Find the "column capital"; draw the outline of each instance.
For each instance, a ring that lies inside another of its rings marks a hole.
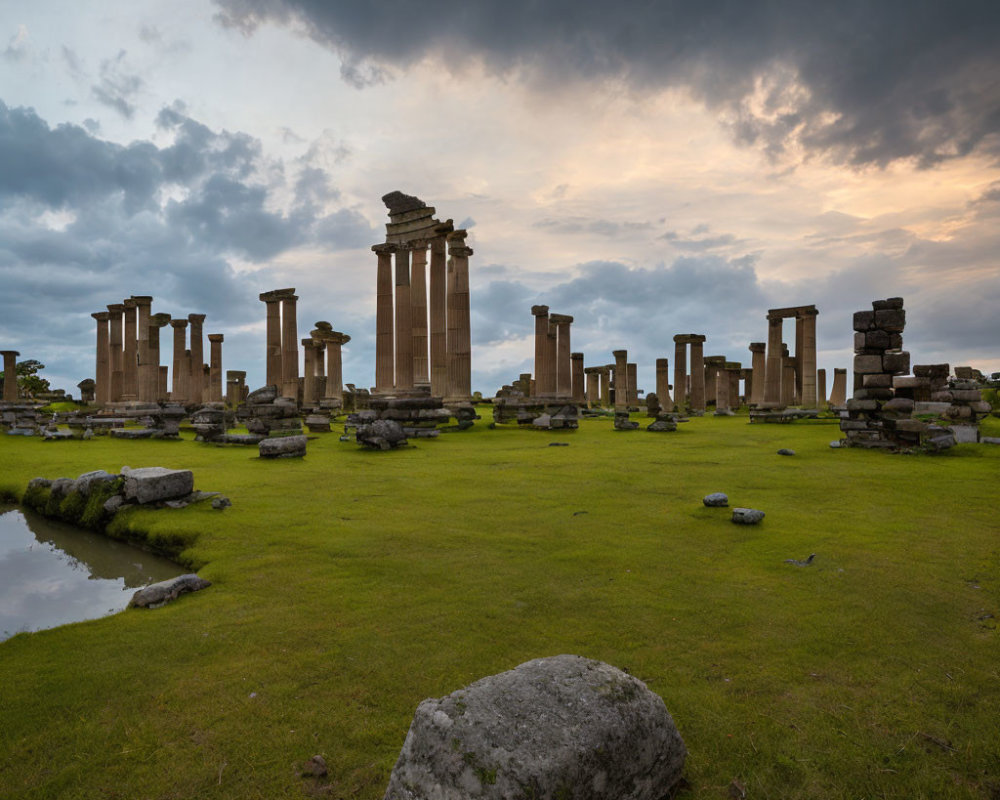
[[[466,229],[454,229],[447,234],[447,239],[450,245],[453,241],[456,245],[461,245],[467,237],[468,233]]]
[[[285,289],[280,289],[264,292],[259,295],[259,299],[264,302],[269,302],[278,301],[291,298],[295,296],[295,288],[283,288]]]
[[[549,307],[546,305],[535,305],[531,307],[531,314],[535,316],[548,316],[549,311]]]
[[[796,318],[814,317],[818,315],[818,310],[813,306],[809,306],[803,308],[797,313]]]
[[[398,251],[399,247],[395,244],[389,243],[382,243],[380,244],[372,245],[371,250],[379,255],[391,255]]]
[[[152,296],[141,295],[139,296],[134,295],[129,299],[134,302],[136,306],[149,306],[152,304],[153,298]]]
[[[95,312],[90,315],[95,319],[100,322],[104,322],[109,321],[111,315],[109,311],[102,311],[100,312]]]
[[[179,329],[187,327],[190,321],[186,319],[173,319],[173,318],[169,320],[169,324],[175,329]]]
[[[627,349],[616,350],[612,351],[612,355],[617,359],[627,359]],[[614,365],[610,365],[613,367]]]
[[[572,323],[574,320],[573,316],[561,314],[550,314],[549,317],[550,322],[557,325],[563,325]]]
[[[220,343],[224,341],[224,334],[218,333],[208,334],[207,337],[210,342],[215,343]]]
[[[325,321],[318,321],[314,323],[314,324],[317,331],[325,332],[329,332],[333,331],[331,322]]]
[[[0,350],[0,356],[9,357],[16,357],[20,355],[20,351],[10,350]]]
[[[151,315],[149,323],[151,327],[165,327],[171,320],[170,315],[166,313],[159,313]]]
[[[108,304],[107,308],[110,313],[120,313],[124,311],[125,307],[124,303],[119,303],[115,304]]]
[[[415,239],[407,242],[400,246],[404,248],[404,249],[412,251],[426,251],[430,241],[426,239]]]
[[[199,325],[203,324],[206,318],[207,314],[189,314],[188,317],[189,322],[193,325]]]
[[[136,308],[138,304],[136,301],[135,297],[130,297],[123,300],[123,305],[125,309]]]
[[[749,344],[749,351],[756,353],[762,353],[766,352],[766,342],[753,342]]]
[[[573,360],[583,360],[585,355],[581,352],[570,353],[570,358]]]
[[[452,245],[449,240],[449,255],[456,257],[468,257],[474,255],[474,250],[470,247],[462,245]]]

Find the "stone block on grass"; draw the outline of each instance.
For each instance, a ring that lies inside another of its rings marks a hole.
[[[172,499],[185,496],[193,491],[194,483],[192,471],[171,469],[160,467],[147,467],[145,468],[130,469],[125,473],[124,496],[125,500],[142,504]]]

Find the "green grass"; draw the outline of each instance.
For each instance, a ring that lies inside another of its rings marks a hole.
[[[373,453],[326,434],[310,442],[305,460],[259,461],[254,450],[165,441],[50,442],[0,435],[0,494],[22,494],[29,479],[140,465],[193,468],[198,489],[223,491],[234,505],[221,513],[203,504],[179,511],[134,511],[126,526],[154,540],[185,543],[184,554],[214,586],[156,611],[137,611],[13,638],[0,645],[0,796],[27,798],[381,798],[416,704],[532,658],[573,652],[626,668],[663,697],[688,747],[686,798],[719,798],[736,777],[754,798],[827,797],[987,798],[1000,796],[1000,545],[998,535],[1000,447],[963,445],[935,457],[830,449],[836,424],[749,425],[744,417],[694,419],[674,433],[613,432],[610,419],[584,420],[579,431],[547,434],[507,426],[442,436],[399,452]],[[715,490],[768,514],[759,527],[733,526],[728,510],[704,508],[700,498]],[[328,782],[300,777],[300,765],[318,752],[330,766]],[[1000,419],[988,419],[983,434],[1000,436]],[[807,569],[783,561],[817,554]]]

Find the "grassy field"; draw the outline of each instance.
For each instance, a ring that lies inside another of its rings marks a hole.
[[[689,749],[686,798],[720,798],[737,778],[752,798],[999,798],[1000,787],[1000,447],[964,445],[934,456],[829,449],[836,424],[750,425],[744,417],[693,419],[674,434],[615,433],[609,419],[585,420],[575,433],[476,428],[389,453],[366,452],[329,434],[311,441],[304,460],[262,461],[252,449],[163,441],[58,442],[0,436],[0,490],[20,495],[31,477],[71,476],[97,468],[160,466],[194,469],[197,488],[225,492],[233,507],[131,512],[130,531],[178,547],[214,586],[170,605],[13,637],[0,645],[0,798],[381,798],[416,704],[536,657],[572,652],[628,669],[664,698]],[[717,490],[768,515],[756,528],[733,525],[728,510],[704,508],[701,497]],[[299,765],[318,752],[331,768],[326,781],[301,777]],[[784,562],[812,554],[816,561],[804,569]],[[985,433],[1000,436],[1000,420],[989,419]]]

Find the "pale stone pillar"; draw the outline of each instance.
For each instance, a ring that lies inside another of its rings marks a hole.
[[[95,392],[97,405],[103,406],[110,402],[111,378],[109,326],[110,312],[104,311],[90,314],[97,321],[96,342]]]
[[[802,332],[802,350],[796,352],[799,370],[798,379],[800,385],[800,403],[807,408],[813,408],[817,406],[816,365],[817,356],[816,333],[816,318],[818,311],[813,308],[803,310],[797,320],[801,324]]]
[[[413,380],[415,386],[428,386],[430,382],[428,352],[428,306],[426,273],[427,269],[427,243],[423,241],[409,242],[411,254],[411,308],[412,324]]]
[[[205,399],[204,354],[203,325],[206,314],[189,314],[190,333],[191,369],[188,393],[188,401],[200,405]]]
[[[630,407],[638,406],[639,402],[638,394],[637,373],[637,364],[633,363],[627,363],[628,389],[628,400]]]
[[[627,358],[627,350],[616,350],[611,353],[615,357],[614,374],[614,388],[615,392],[614,407],[616,412],[627,411],[629,402],[629,392]]]
[[[726,362],[725,368],[729,382],[729,396],[730,408],[737,411],[741,405],[741,401],[739,389],[739,383],[742,370],[742,366],[740,362]]]
[[[349,335],[339,332],[333,332],[327,340],[327,372],[326,399],[336,399],[342,402],[343,398],[342,357],[342,345],[347,344],[352,339]]]
[[[829,402],[830,406],[837,408],[843,408],[846,403],[846,384],[847,380],[846,375],[847,371],[846,368],[834,368],[834,375]]]
[[[315,392],[316,386],[315,378],[317,349],[315,346],[315,340],[311,338],[303,338],[301,342],[304,354],[304,367],[302,391],[302,402],[304,406],[310,406],[315,404],[316,400]]]
[[[726,411],[731,409],[729,373],[725,369],[725,363],[723,358],[723,363],[720,367],[715,367],[711,369],[713,380],[716,411]]]
[[[544,381],[545,395],[554,399],[558,394],[558,328],[552,321],[551,313],[549,319],[549,326],[546,334],[545,345],[546,349],[545,362],[547,370]]]
[[[446,240],[443,234],[432,239],[430,243],[430,278],[429,282],[430,376],[432,396],[443,398],[447,392],[448,385],[447,308],[447,273]]]
[[[123,321],[125,304],[112,304],[107,306],[110,315],[109,324],[109,340],[111,371],[111,379],[110,402],[116,403],[121,401],[124,383]]]
[[[570,353],[570,360],[571,382],[571,395],[574,403],[582,404],[586,402],[584,371],[584,353]]]
[[[786,406],[794,405],[795,382],[796,370],[795,371],[794,359],[787,356],[783,358],[783,364],[781,394],[781,405]]]
[[[167,400],[167,367],[160,367],[160,329],[170,323],[170,314],[160,313],[151,315],[147,329],[147,348],[149,356],[149,364],[147,372],[147,379],[148,383],[146,391],[150,402],[158,402]]]
[[[137,363],[136,386],[137,399],[142,402],[151,402],[155,399],[149,394],[149,388],[152,384],[149,378],[150,364],[148,342],[148,331],[150,323],[152,296],[134,296],[130,298],[135,302],[137,315],[136,329],[137,349]]]
[[[752,355],[752,362],[751,367],[752,371],[750,391],[748,393],[750,406],[760,406],[764,403],[766,366],[766,342],[755,342],[748,345]]]
[[[768,314],[768,334],[766,358],[766,369],[763,405],[769,407],[781,406],[782,402],[783,367],[782,362],[782,317],[775,315]]]
[[[558,397],[568,399],[573,395],[571,360],[571,340],[570,327],[574,318],[568,315],[556,314],[551,314],[549,318],[550,325],[554,326],[556,336],[555,379],[556,384],[555,393]]]
[[[602,407],[607,408],[611,406],[611,375],[614,365],[605,365],[601,370],[601,385],[600,394]]]
[[[449,332],[448,348],[449,352],[449,397],[456,401],[467,402],[471,399],[471,326],[469,272],[468,258],[474,253],[473,248],[463,245],[467,234],[465,230],[456,230],[448,236],[449,253],[454,268],[453,297],[449,298],[448,312]],[[454,348],[451,342],[453,334],[455,338]],[[452,326],[453,315],[456,322]]]
[[[690,404],[692,409],[704,411],[706,406],[704,375],[704,368],[703,345],[707,337],[703,335],[692,335],[690,343],[690,372],[691,376],[690,389]]]
[[[817,369],[817,403],[820,408],[825,407],[827,403],[826,382],[826,369]]]
[[[173,330],[172,385],[170,399],[174,402],[184,404],[188,403],[186,380],[185,362],[186,328],[190,321],[186,319],[171,319],[170,324]]]
[[[679,334],[673,337],[675,344],[674,369],[674,401],[679,411],[683,409],[687,401],[687,336]]]
[[[280,303],[280,292],[267,292],[259,294],[259,299],[266,303],[266,385],[281,388],[282,380],[282,354],[281,341],[282,337]]]
[[[549,307],[545,305],[536,305],[531,307],[531,313],[535,319],[534,364],[535,396],[543,396],[545,387],[545,380],[542,376],[548,372],[546,364],[548,348],[547,338],[549,327]]]
[[[798,405],[803,404],[803,360],[805,331],[804,310],[800,310],[795,316],[795,350],[794,357],[792,361],[795,367],[794,397],[793,404]]]
[[[282,297],[281,313],[282,317],[282,351],[281,355],[282,377],[281,395],[298,402],[299,384],[299,364],[297,318],[296,303],[299,297],[294,294],[295,289],[290,289],[288,294]]]
[[[396,391],[408,392],[413,389],[413,341],[409,251],[403,247],[397,247],[395,253],[395,376],[394,387]]]
[[[138,401],[138,351],[137,328],[137,304],[134,298],[126,298],[124,302],[123,319],[124,323],[123,334],[123,372],[122,401]]]
[[[4,381],[3,390],[3,401],[13,403],[18,400],[18,389],[16,369],[16,359],[20,355],[19,351],[9,350],[0,351],[3,358]]]
[[[208,402],[223,402],[222,344],[224,340],[224,334],[207,334],[210,345],[210,366]]]
[[[600,402],[600,375],[599,368],[590,367],[583,370],[586,376],[586,402],[589,407],[593,408],[598,406]]]
[[[396,245],[382,244],[371,247],[377,256],[376,356],[375,391],[379,393],[390,393],[393,389],[395,381],[394,372],[394,335],[393,302],[392,256],[396,251]]]
[[[668,411],[673,407],[673,403],[671,399],[670,386],[669,359],[665,358],[659,358],[655,360],[656,392],[661,407],[664,411]]]

